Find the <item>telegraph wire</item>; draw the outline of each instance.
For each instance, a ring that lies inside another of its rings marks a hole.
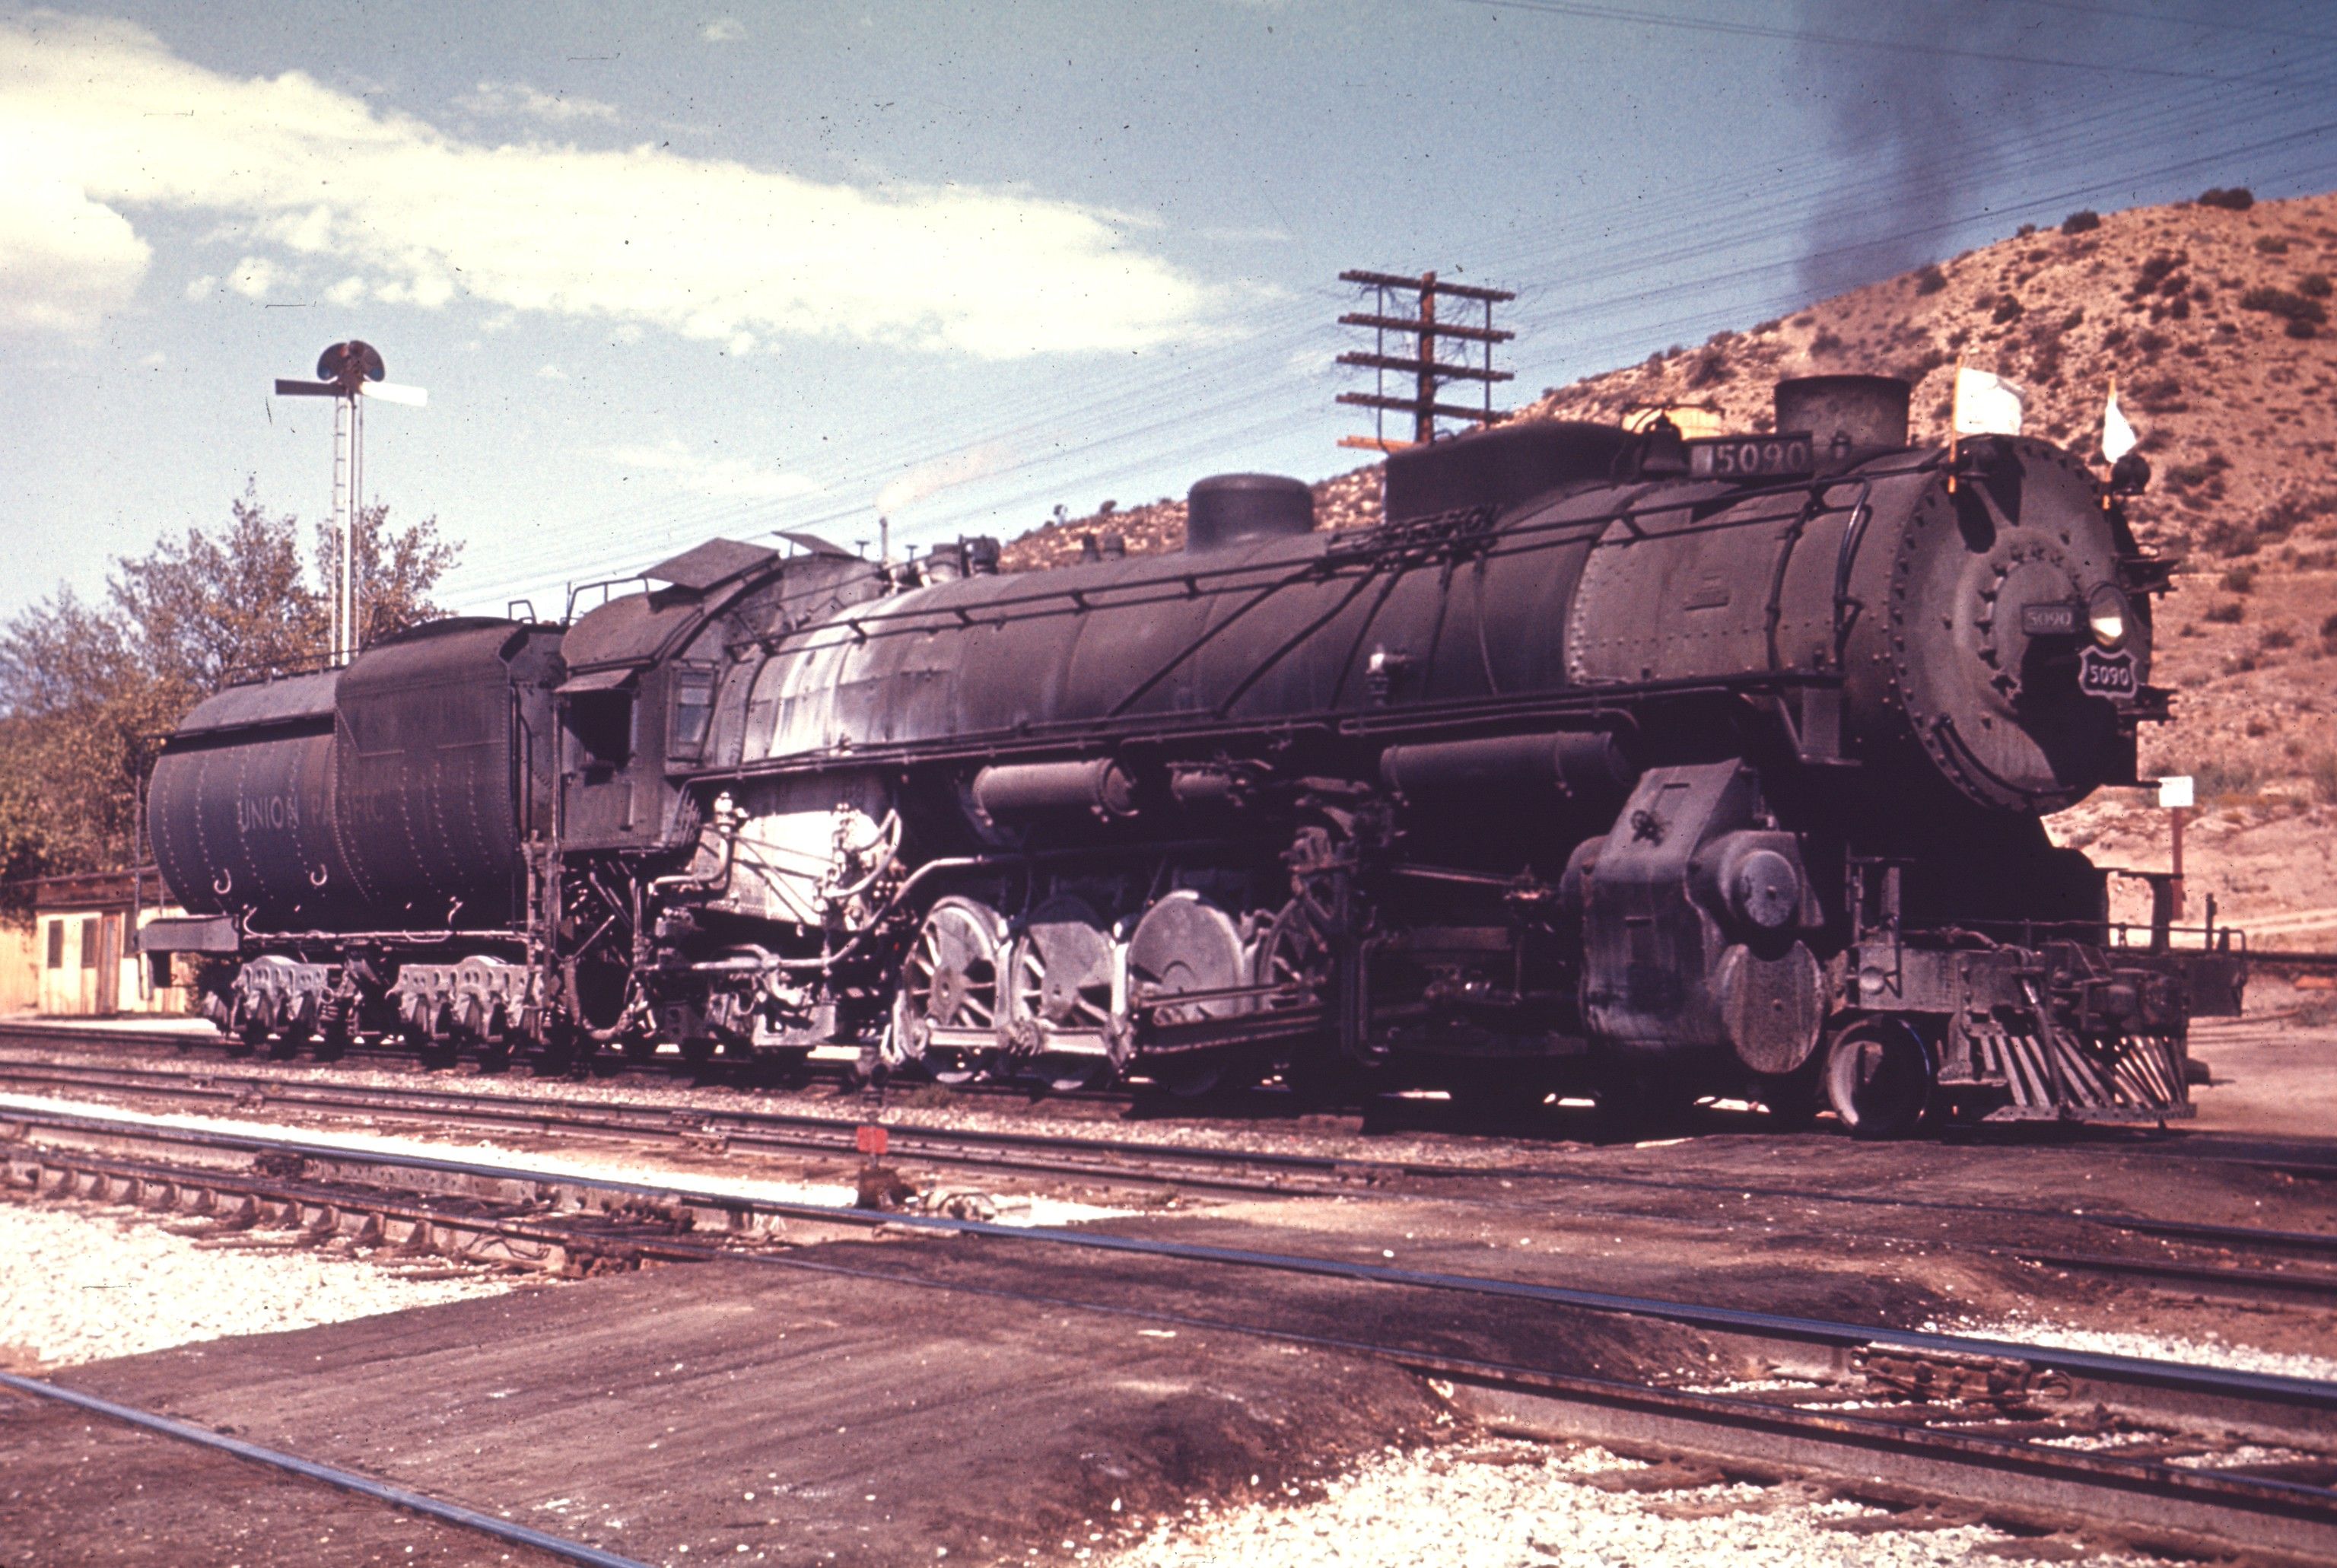
[[[1050,442],[1047,449],[985,474],[976,482],[984,485],[1041,464],[1058,463],[1109,446],[1149,436],[1166,426],[1222,417],[1266,400],[1281,401],[1294,394],[1286,374],[1212,403],[1178,405],[1172,418],[1128,426],[1116,411],[1129,402],[1158,407],[1177,389],[1221,368],[1232,369],[1271,355],[1277,363],[1286,358],[1292,334],[1310,338],[1322,329],[1316,293],[1251,314],[1251,319],[1272,322],[1249,338],[1196,354],[1178,356],[1162,376],[1136,381],[1106,400],[1083,399],[1081,417],[1068,427],[1071,435],[1101,429],[1107,433],[1095,439]],[[866,441],[887,451],[878,468],[840,456],[821,492],[833,505],[809,520],[803,516],[820,497],[778,498],[762,506],[744,507],[721,497],[644,517],[640,509],[621,509],[609,519],[628,535],[621,560],[609,559],[608,567],[652,560],[644,533],[676,538],[681,531],[736,522],[775,522],[779,525],[810,526],[868,517],[874,513],[868,499],[857,499],[836,510],[832,500],[851,485],[871,489],[905,468],[973,446],[999,442],[1009,445],[1065,431],[1064,423],[1041,407],[1033,421],[1008,432],[987,431],[948,441],[922,453],[895,454],[875,436]],[[1538,299],[1519,314],[1520,321],[1541,321],[1554,309],[1574,316],[1673,296],[1801,264],[1807,257],[1798,253],[1794,258],[1696,277],[1656,289],[1584,299],[1578,290],[1599,273],[1577,273],[1569,279],[1564,306],[1539,307]],[[2124,174],[1992,210],[1994,215],[2009,217],[2132,182],[2159,178],[2181,169],[2229,161],[2257,150],[2324,132],[2329,127],[2315,126],[2235,148],[2228,148],[2137,174]],[[1644,239],[1627,229],[1584,253],[1615,253],[1633,270],[1673,260],[1744,249],[1760,238],[1789,232],[1800,223],[1789,214],[1752,231],[1734,233],[1722,244],[1679,248],[1650,257]],[[904,536],[939,536],[954,524],[976,516],[995,516],[1005,507],[1025,504],[1016,497],[996,499],[918,519]],[[490,564],[483,573],[492,580],[463,590],[464,603],[482,604],[513,587],[541,587],[541,577]],[[2133,113],[2114,103],[2072,118],[2067,127],[2043,127],[2039,134],[2055,135],[2095,121],[2110,120],[2109,139],[2131,140],[2138,126]],[[1900,234],[1872,238],[1839,249],[1844,252],[1897,242],[1929,232],[1947,232],[1984,214],[1945,219]],[[1708,209],[1703,221],[1696,221],[1697,199],[1692,194],[1673,199],[1657,211],[1682,210],[1700,231],[1709,232]],[[1502,251],[1530,248],[1550,224],[1502,237]],[[2159,118],[2177,120],[2176,135],[2192,111],[2187,104],[2161,104]],[[1109,483],[1129,472],[1124,466],[1081,476],[1081,484]],[[1499,270],[1499,252],[1472,263],[1480,273]],[[2091,140],[2056,143],[2064,153],[2095,144]],[[585,576],[610,574],[597,560],[582,570]],[[1520,291],[1538,295],[1550,292],[1530,279]],[[1578,342],[1566,358],[1579,361],[1582,346]],[[1157,456],[1138,460],[1158,468],[1162,460]],[[1828,199],[1840,199],[1838,188],[1824,193]],[[2229,124],[2229,116],[2216,112],[2215,119]],[[1728,307],[1738,315],[1748,306]]]

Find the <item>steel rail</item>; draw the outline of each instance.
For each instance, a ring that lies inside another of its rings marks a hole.
[[[231,1063],[279,1066],[294,1065],[298,1059],[250,1045],[206,1024],[183,1030],[153,1030],[29,1022],[0,1019],[0,1044],[20,1044],[40,1049],[98,1046],[177,1052],[218,1050]],[[736,1079],[756,1063],[727,1057],[701,1063],[677,1056],[632,1057],[611,1054],[594,1057],[594,1062],[620,1079],[635,1075],[656,1080]],[[376,1061],[408,1067],[436,1064],[433,1058],[451,1063],[456,1054],[453,1047],[417,1048],[352,1040],[332,1055],[313,1055],[308,1060],[316,1066]],[[968,1097],[1027,1100],[1037,1097],[1029,1083],[957,1084],[951,1092]],[[1074,1091],[1049,1090],[1041,1096],[1049,1101],[1127,1104],[1135,1097],[1125,1090],[1083,1089]],[[807,1060],[797,1068],[813,1076],[850,1082],[856,1074],[846,1063]],[[518,1063],[523,1055],[516,1047],[505,1060]]]
[[[2148,1259],[2020,1250],[2007,1254],[2021,1260],[2069,1272],[2087,1272],[2141,1279],[2184,1287],[2207,1286],[2229,1292],[2318,1297],[2323,1300],[2337,1301],[2337,1274],[2318,1270],[2303,1274],[2242,1266],[2221,1266],[2166,1259]]]
[[[843,1120],[765,1112],[719,1113],[685,1122],[646,1107],[564,1104],[519,1096],[386,1088],[352,1089],[288,1082],[274,1085],[268,1097],[277,1105],[310,1110],[357,1111],[429,1123],[438,1120],[639,1141],[717,1137],[748,1147],[852,1155],[857,1124]],[[1114,1164],[980,1153],[952,1145],[984,1142],[991,1135],[957,1129],[938,1130],[932,1137],[911,1126],[894,1129],[896,1154],[944,1164],[1039,1172],[1121,1184],[1167,1185],[1286,1197],[1364,1197],[1393,1200],[1403,1194],[1339,1183],[1301,1185],[1193,1172],[1191,1163],[1242,1162],[1243,1151],[1198,1149],[1174,1171],[1134,1170]],[[2185,1260],[1963,1244],[1902,1231],[1897,1239],[1952,1254],[2012,1259],[2072,1272],[2103,1274],[2179,1288],[2207,1287],[2230,1297],[2337,1300],[2337,1274]],[[67,1066],[19,1072],[0,1061],[0,1083],[50,1082],[70,1087],[110,1089],[131,1093],[248,1102],[231,1085],[189,1082],[187,1074],[152,1070]],[[2248,1228],[2039,1213],[2034,1217],[2188,1240],[2192,1233],[2220,1244],[2254,1240]],[[1710,1225],[1714,1221],[1623,1210],[1575,1208],[1569,1218],[1666,1225]],[[1004,1134],[1019,1145],[1119,1155],[1128,1147],[1115,1142],[1032,1134]],[[2337,1237],[2267,1230],[2264,1243],[2272,1249],[2303,1244],[2321,1251],[2337,1251]],[[759,1132],[756,1122],[820,1128],[816,1134]],[[1177,1146],[1145,1145],[1145,1152],[1178,1157]]]
[[[183,1190],[243,1199],[250,1207],[249,1228],[307,1228],[305,1215],[310,1209],[329,1216],[337,1231],[342,1218],[358,1215],[406,1224],[429,1242],[424,1250],[474,1263],[542,1261],[506,1255],[493,1256],[440,1247],[430,1234],[433,1230],[564,1249],[572,1255],[632,1261],[696,1261],[702,1253],[676,1246],[671,1237],[571,1228],[536,1219],[514,1220],[506,1213],[467,1213],[403,1201],[399,1194],[361,1185],[330,1186],[288,1179],[251,1175],[195,1165],[169,1165],[52,1149],[12,1155],[0,1149],[0,1171],[20,1164],[34,1167],[35,1191],[40,1172],[58,1171],[140,1186],[136,1194],[51,1189],[44,1194],[184,1212],[219,1221],[229,1230],[247,1228],[242,1215],[181,1208],[176,1200]],[[270,1226],[261,1204],[286,1210],[286,1225]],[[149,1185],[171,1190],[171,1202],[158,1205]]]
[[[1019,1291],[803,1257],[677,1241],[663,1244],[669,1257],[692,1254],[1145,1317],[1374,1357],[1498,1398],[1560,1407],[1569,1434],[1596,1441],[1660,1442],[1758,1464],[1802,1466],[1872,1478],[1883,1459],[1902,1477],[1956,1495],[1984,1475],[1990,1500],[2313,1554],[2337,1553],[2337,1494],[2326,1487],[2232,1467],[2185,1468],[2147,1456],[2075,1450],[2032,1442],[2036,1422],[1998,1408],[1920,1398],[1892,1406],[1899,1417],[1457,1357],[1401,1346]],[[2293,1447],[2297,1423],[2321,1441],[2337,1413],[2337,1384],[1968,1337],[1894,1329],[1522,1281],[1194,1243],[737,1198],[672,1186],[322,1146],[303,1140],[217,1136],[105,1119],[17,1115],[37,1124],[117,1136],[528,1183],[543,1193],[566,1185],[672,1203],[865,1227],[891,1227],[1207,1265],[1461,1293],[1669,1323],[1758,1341],[1822,1347],[1838,1357],[1895,1351],[1938,1362],[2021,1367],[2078,1379],[2068,1395],[2078,1410],[2114,1389],[2145,1392],[2144,1420],[2192,1422],[2188,1434],[2169,1426],[2181,1452],[2202,1453],[2241,1442],[2245,1425],[2277,1427],[2264,1441]],[[2046,1421],[2052,1435],[2081,1435],[2087,1428]]]
[[[1747,1397],[1434,1353],[1381,1341],[1344,1337],[786,1255],[755,1255],[753,1264],[1219,1332],[1382,1361],[1427,1377],[1562,1407],[1569,1436],[1630,1446],[1653,1442],[1770,1470],[1807,1466],[1847,1474],[1861,1481],[1929,1482],[1948,1496],[1970,1495],[1957,1488],[1980,1483],[1982,1497],[2030,1522],[2039,1507],[2088,1514],[2089,1494],[2112,1494],[2117,1503],[2095,1518],[2128,1526],[2143,1513],[2156,1527],[2195,1544],[2202,1534],[2199,1517],[2152,1510],[2155,1504],[2215,1511],[2227,1527],[2264,1521],[2317,1531],[2316,1546],[2337,1552],[2337,1496],[2328,1489],[2278,1479],[2197,1470],[2118,1455],[2046,1446],[2000,1434],[1923,1426]],[[1750,1449],[1715,1449],[1706,1435],[1714,1427],[1745,1435]],[[2242,1528],[2248,1544],[2293,1551],[2299,1543],[2278,1536],[2262,1540]],[[1970,1422],[1976,1411],[1948,1407],[1939,1413]],[[2018,1497],[2005,1496],[2008,1472],[2019,1475]]]
[[[554,1556],[590,1568],[650,1568],[647,1563],[572,1540],[556,1536],[454,1503],[130,1406],[40,1379],[0,1372],[0,1387],[26,1396],[66,1405],[136,1428],[215,1451]]]
[[[1967,1203],[1507,1165],[1483,1167],[1429,1161],[1380,1161],[1335,1156],[1042,1133],[884,1123],[896,1152],[937,1162],[1122,1181],[1148,1181],[1280,1196],[1388,1196],[1384,1191],[1335,1179],[1378,1171],[1433,1180],[1528,1180],[1671,1191],[1721,1191],[1799,1202],[1948,1212],[2122,1231],[2169,1240],[2337,1256],[2337,1235],[2171,1220],[2115,1212],[2075,1213],[2001,1204]],[[869,1120],[751,1109],[672,1108],[574,1102],[486,1091],[336,1086],[256,1077],[243,1081],[275,1104],[312,1109],[358,1111],[425,1119],[434,1115],[538,1131],[575,1131],[614,1137],[680,1140],[714,1135],[752,1147],[854,1153],[853,1137]],[[159,1069],[0,1061],[0,1080],[243,1102],[247,1096],[224,1084],[189,1083],[191,1075]],[[2337,1292],[2337,1280],[2323,1277],[2187,1264],[2179,1259],[2087,1258],[2057,1255],[2055,1265],[2290,1292]],[[1166,1165],[1265,1168],[1335,1178],[1321,1186],[1225,1177],[1188,1171],[1146,1172],[1103,1161],[1132,1157]],[[1098,1164],[966,1152],[968,1144],[1096,1158]],[[1613,1210],[1573,1210],[1589,1218],[1664,1220],[1668,1216]],[[107,1073],[147,1082],[107,1083]]]
[[[2131,1527],[2140,1519],[2161,1530],[2293,1549],[2289,1531],[2318,1531],[2313,1545],[2337,1542],[2337,1500],[2322,1488],[2234,1472],[2195,1470],[2119,1455],[2042,1446],[2006,1433],[1970,1429],[1988,1411],[1961,1405],[1899,1406],[1903,1412],[1931,1410],[1951,1428],[1766,1400],[1426,1351],[1413,1346],[1029,1290],[801,1257],[670,1240],[656,1249],[670,1262],[724,1259],[923,1290],[937,1290],[1228,1334],[1383,1362],[1448,1386],[1467,1386],[1540,1415],[1556,1406],[1569,1433],[1628,1446],[1652,1439],[1774,1471],[1784,1460],[1871,1483],[1882,1478],[1960,1495],[1962,1485],[1987,1476],[1987,1499],[2022,1520],[2049,1506]],[[87,1396],[45,1385],[44,1393],[75,1403]],[[359,1477],[368,1496],[396,1492]],[[584,1563],[625,1559],[567,1555]],[[184,1171],[166,1171],[162,1178],[188,1178]],[[2008,1499],[2008,1476],[2020,1480]]]
[[[290,1081],[191,1082],[191,1074],[147,1069],[40,1064],[29,1072],[0,1058],[0,1084],[36,1084],[156,1098],[220,1102],[236,1108],[248,1107],[255,1092],[273,1108],[367,1113],[426,1123],[435,1120],[543,1132],[571,1132],[635,1141],[686,1142],[710,1137],[749,1148],[854,1155],[856,1133],[868,1121],[770,1112],[689,1110],[616,1103],[583,1103],[494,1093],[323,1085]],[[1078,1177],[1122,1184],[1168,1185],[1278,1197],[1360,1195],[1353,1183],[1305,1184],[1217,1174],[1212,1166],[1335,1168],[1300,1156],[1250,1155],[1225,1149],[916,1126],[885,1123],[894,1152],[946,1164]],[[1153,1161],[1165,1169],[1148,1170],[1110,1161],[1129,1155]],[[1010,1152],[983,1154],[969,1145],[997,1145]],[[1038,1158],[1040,1151],[1061,1151],[1071,1160]]]
[[[1794,1404],[1423,1350],[1415,1346],[1296,1329],[787,1254],[744,1253],[719,1245],[675,1240],[658,1247],[667,1260],[728,1260],[914,1289],[946,1291],[1250,1338],[1371,1359],[1499,1398],[1499,1413],[1547,1416],[1553,1406],[1569,1435],[1629,1446],[1652,1441],[1766,1469],[1815,1467],[1869,1484],[1882,1479],[1957,1495],[1985,1476],[1984,1495],[2002,1513],[2025,1520],[2054,1508],[2130,1528],[2139,1521],[2158,1530],[2285,1549],[2337,1544],[2337,1500],[2324,1488],[2235,1471],[2195,1470],[2111,1452],[2089,1453],[2034,1444],[2021,1412],[1920,1400],[1892,1407],[1900,1415],[1930,1416],[1945,1426]],[[1991,1420],[2009,1429],[1985,1431]]]
[[[1843,1349],[1884,1347],[1921,1355],[2017,1360],[2131,1387],[2274,1404],[2288,1408],[2337,1414],[2337,1382],[2195,1366],[2022,1342],[1858,1324],[1523,1280],[1058,1227],[1032,1226],[747,1196],[687,1186],[508,1164],[350,1148],[304,1139],[205,1132],[117,1118],[69,1115],[0,1106],[0,1121],[82,1133],[252,1153],[286,1152],[312,1160],[556,1189],[566,1187],[745,1217],[757,1215],[865,1228],[885,1227],[1019,1241],[1071,1250],[1419,1289],[1667,1322],[1687,1328]]]

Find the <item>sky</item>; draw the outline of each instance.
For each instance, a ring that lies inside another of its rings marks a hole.
[[[366,485],[398,522],[433,516],[464,553],[439,595],[453,609],[558,615],[572,585],[631,573],[712,535],[762,541],[787,528],[873,547],[881,514],[898,549],[1159,498],[1210,473],[1264,469],[1317,479],[1357,465],[1337,438],[1370,428],[1336,394],[1371,387],[1335,356],[1372,344],[1335,318],[1363,305],[1342,269],[1439,274],[1518,292],[1499,313],[1510,401],[2093,206],[2106,211],[2242,184],[2268,198],[2337,187],[2337,13],[2314,3],[2164,0],[1190,0],[849,5],[210,4],[0,9],[0,618],[60,590],[102,593],[110,562],[192,526],[217,526],[249,484],[269,506],[317,519],[330,504],[330,403],[269,395],[335,341],[361,336],[428,406],[368,407]]]

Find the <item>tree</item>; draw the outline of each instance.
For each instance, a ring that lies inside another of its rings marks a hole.
[[[161,741],[196,703],[233,681],[323,666],[337,542],[329,527],[318,530],[304,564],[298,518],[269,512],[249,485],[222,529],[161,537],[145,556],[116,560],[103,604],[89,603],[66,587],[0,629],[0,877],[10,878],[126,865],[133,848],[138,803]],[[430,595],[460,551],[441,538],[435,518],[394,531],[384,505],[365,508],[357,535],[366,642],[444,613]]]

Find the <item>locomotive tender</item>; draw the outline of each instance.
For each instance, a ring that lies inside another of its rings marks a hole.
[[[1732,1092],[1888,1136],[1923,1117],[2156,1122],[2185,1115],[2187,1016],[2236,1002],[2237,956],[2173,951],[2163,894],[2147,943],[2108,923],[2105,872],[2049,841],[2039,817],[2135,776],[2137,727],[2168,712],[2150,675],[2151,602],[2169,567],[2137,546],[2118,495],[2068,452],[2029,437],[1968,438],[1953,453],[1908,445],[1905,382],[1838,376],[1781,383],[1774,434],[1687,442],[1674,429],[1524,421],[1393,454],[1376,526],[1316,532],[1304,484],[1228,475],[1193,486],[1184,551],[1009,575],[983,539],[898,564],[714,540],[643,573],[647,586],[560,626],[445,620],[374,645],[344,669],[224,691],[181,724],[154,770],[149,816],[157,863],[188,918],[148,926],[148,950],[212,955],[210,1013],[225,1030],[284,1049],[380,1032],[437,1049],[802,1054],[826,1044],[941,1076],[1116,1074],[1183,1092],[1278,1073],[1295,1087],[1441,1085],[1461,1100],[1534,1102],[1555,1089],[1642,1104]]]

